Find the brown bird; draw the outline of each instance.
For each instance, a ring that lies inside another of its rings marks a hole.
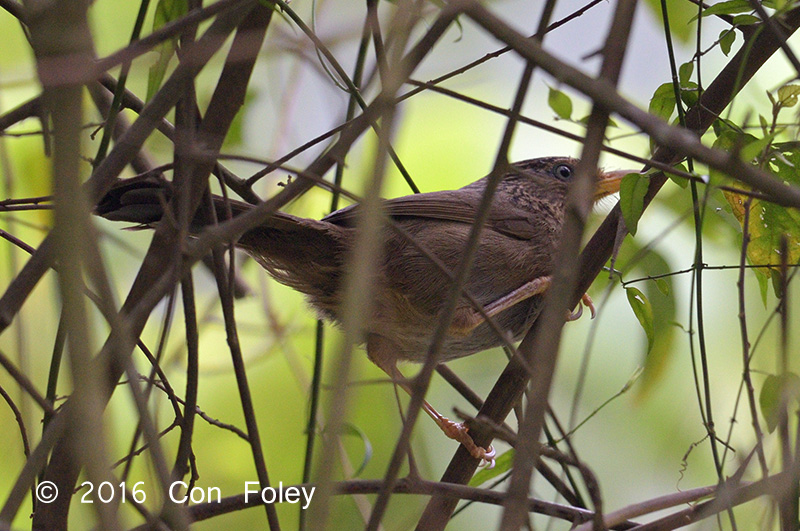
[[[405,234],[385,227],[383,259],[376,278],[371,314],[365,323],[364,339],[369,358],[408,392],[409,388],[397,367],[397,361],[423,362],[448,292],[448,278],[408,239],[408,235],[440,260],[452,272],[457,269],[487,182],[484,178],[457,190],[424,193],[383,201],[384,212]],[[464,290],[477,300],[513,342],[519,340],[531,326],[541,311],[543,294],[550,284],[553,262],[563,222],[565,197],[578,160],[562,157],[546,157],[514,163],[499,183]],[[262,225],[244,233],[237,243],[277,280],[303,293],[324,318],[337,322],[341,319],[342,283],[350,249],[354,241],[357,205],[351,205],[316,221],[278,212]],[[118,184],[100,203],[95,212],[108,219],[150,224],[159,220],[170,194],[167,182],[135,179]],[[502,341],[472,304],[462,295],[439,358],[443,362],[502,345]],[[464,444],[475,457],[493,465],[494,450],[477,447],[462,424],[448,420],[425,402],[424,409],[448,436]],[[598,172],[595,200],[616,192],[626,171]],[[230,201],[234,216],[253,207],[249,204]],[[583,302],[595,312],[590,298],[584,294]],[[217,198],[219,213],[225,212],[222,198]]]

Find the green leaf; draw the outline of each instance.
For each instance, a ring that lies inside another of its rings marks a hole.
[[[620,207],[626,225],[631,235],[635,235],[640,217],[643,211],[644,205],[644,198],[648,189],[650,180],[649,176],[637,173],[631,173],[623,177],[620,186]]]
[[[680,89],[681,100],[685,105],[687,107],[691,107],[695,105],[699,98],[700,94],[700,90],[697,84],[692,82],[687,82],[684,87]]]
[[[714,15],[747,13],[752,11],[752,7],[749,0],[729,0],[722,2],[720,2],[703,9],[702,16],[706,17]]]
[[[476,487],[512,469],[514,454],[514,450],[510,449],[496,458],[495,467],[491,469],[483,469],[476,473],[469,482],[469,486]]]
[[[777,427],[780,415],[782,404],[788,405],[790,401],[800,402],[800,378],[797,374],[790,372],[779,375],[769,375],[763,383],[759,396],[759,403],[762,414],[767,424],[767,428],[769,432],[773,432]]]
[[[257,92],[249,86],[246,91],[245,98],[240,111],[236,113],[225,137],[225,143],[227,146],[234,145],[241,145],[244,140],[244,119],[247,114],[247,110],[249,109],[256,97]]]
[[[790,108],[796,105],[798,101],[798,95],[800,95],[800,85],[792,84],[788,84],[779,88],[777,92],[778,96],[778,105],[784,108]]]
[[[646,334],[648,341],[647,353],[650,353],[653,347],[655,334],[653,309],[649,301],[641,291],[633,287],[625,288],[628,301],[635,315]]]
[[[730,52],[736,37],[735,31],[731,29],[727,29],[722,31],[719,35],[719,42],[720,48],[724,55],[728,56]]]
[[[650,113],[660,117],[666,121],[671,117],[675,109],[675,91],[672,83],[664,83],[657,88],[652,97],[649,104],[649,111]]]
[[[713,121],[712,127],[714,132],[717,137],[721,137],[727,133],[734,133],[740,135],[745,135],[743,129],[733,122],[724,118],[720,117]],[[733,141],[729,147],[733,147]]]
[[[587,127],[588,123],[590,115],[587,115],[579,119],[575,120],[577,122]],[[612,118],[608,118],[607,125],[608,128],[618,128],[619,126]]]
[[[157,61],[150,67],[147,86],[146,101],[150,100],[160,87],[167,70],[170,61],[174,54],[176,49],[177,37],[166,41],[155,47],[154,50],[158,55]],[[153,23],[153,32],[166,24],[185,15],[188,10],[188,0],[159,0],[156,6]]]
[[[772,106],[775,107],[777,106],[777,102],[774,96],[768,91],[766,91],[766,94]]]
[[[639,363],[645,368],[636,391],[640,397],[659,387],[658,382],[666,373],[670,363],[679,354],[674,347],[677,337],[684,334],[678,331],[682,328],[675,324],[677,303],[676,296],[681,291],[674,288],[674,276],[668,274],[674,271],[674,267],[653,247],[633,238],[625,238],[617,257],[616,267],[621,270],[624,278],[631,276],[642,277],[660,277],[653,282],[645,282],[637,285],[649,302],[652,309],[654,334],[652,347]]]
[[[771,281],[772,280],[773,291],[776,297],[776,298],[780,299],[784,296],[783,281],[782,275],[778,269],[772,268],[770,270]]]
[[[659,86],[654,93],[649,104],[649,112],[661,118],[666,121],[669,121],[676,107],[675,94],[674,88],[672,83],[666,83]],[[657,147],[652,137],[649,141],[651,153],[654,153]]]
[[[548,104],[558,117],[567,120],[571,119],[572,109],[572,103],[570,98],[563,91],[549,87]]]
[[[771,144],[774,139],[775,134],[771,134],[761,138],[750,142],[740,149],[740,157],[743,161],[748,162],[756,161],[765,149]]]
[[[682,177],[675,176],[671,174],[667,174],[670,180],[676,184],[683,189],[686,189],[689,185],[689,180]],[[682,163],[674,165],[674,168],[681,171],[685,173],[689,173],[687,167]]]
[[[763,134],[766,135],[769,128],[769,124],[767,120],[763,115],[759,114],[759,123]]]
[[[693,73],[694,67],[694,61],[689,61],[679,66],[679,82],[681,87],[685,87],[690,80]]]
[[[749,14],[743,14],[741,15],[735,15],[732,20],[732,24],[735,26],[746,26],[756,24],[761,22],[761,19],[753,15]]]
[[[728,127],[728,123],[717,120],[722,125],[717,133],[717,139],[713,142],[713,147],[729,152],[736,150],[740,150],[740,154],[743,147],[761,141],[753,135]],[[720,177],[725,175],[712,169],[709,172],[714,176]],[[745,160],[751,162],[752,158]]]
[[[733,22],[734,25],[749,25],[757,22],[761,22],[760,18],[754,16],[750,14],[753,10],[750,0],[730,0],[717,3],[704,9],[702,15],[704,17],[715,15],[734,15]],[[764,0],[760,3],[765,7],[776,9],[776,0]],[[691,19],[696,20],[696,16]]]

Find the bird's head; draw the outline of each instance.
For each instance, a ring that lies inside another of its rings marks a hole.
[[[568,157],[544,157],[513,163],[512,167],[517,171],[517,178],[532,181],[542,189],[562,196],[566,195],[567,186],[575,176],[579,160]],[[629,170],[605,171],[598,168],[594,198],[594,202],[619,191],[622,178],[633,171]]]

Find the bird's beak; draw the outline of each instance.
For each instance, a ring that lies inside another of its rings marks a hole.
[[[594,200],[597,201],[611,194],[619,192],[622,178],[631,173],[639,173],[638,171],[630,170],[619,170],[617,171],[600,171],[598,177]]]

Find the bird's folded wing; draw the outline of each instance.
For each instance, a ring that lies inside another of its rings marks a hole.
[[[410,218],[422,218],[470,224],[475,222],[480,197],[476,195],[475,200],[465,199],[463,194],[457,194],[452,191],[442,191],[401,197],[384,201],[382,205],[386,214],[393,219]],[[520,209],[512,209],[507,207],[501,217],[494,208],[491,209],[485,227],[514,238],[527,240],[534,236],[537,225],[532,215]],[[327,216],[322,220],[342,226],[353,226],[357,217],[358,205],[350,205]]]

